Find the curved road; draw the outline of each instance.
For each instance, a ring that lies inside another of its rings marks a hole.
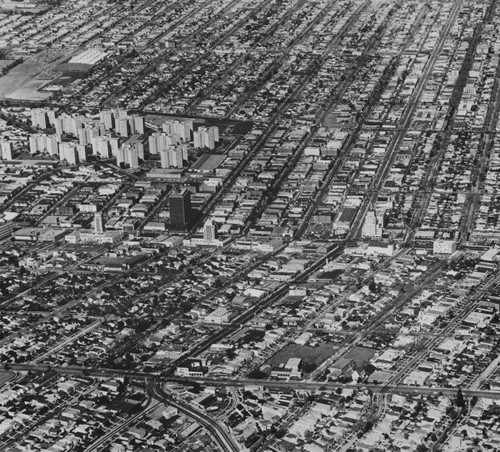
[[[225,428],[214,419],[195,409],[185,402],[175,399],[163,389],[163,385],[158,382],[148,384],[148,391],[151,396],[164,403],[174,407],[184,414],[193,419],[207,430],[221,449],[221,451],[234,452],[240,452],[246,449],[235,441],[235,440]]]

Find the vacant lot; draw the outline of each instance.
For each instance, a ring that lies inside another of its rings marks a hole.
[[[286,363],[289,358],[301,358],[305,363],[310,364],[318,365],[334,354],[337,351],[338,347],[331,343],[326,342],[314,347],[310,346],[305,346],[294,344],[289,345],[279,351],[265,363],[272,366],[276,366],[283,363]]]

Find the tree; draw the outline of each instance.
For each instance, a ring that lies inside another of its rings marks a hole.
[[[258,369],[254,369],[248,374],[248,378],[251,379],[266,379],[268,376],[265,372],[261,371]]]

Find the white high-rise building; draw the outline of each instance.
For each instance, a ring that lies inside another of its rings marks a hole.
[[[82,145],[77,145],[76,148],[78,155],[78,161],[81,162],[86,162],[87,158],[86,157],[86,146]]]
[[[130,136],[130,131],[129,122],[128,118],[122,118],[117,121],[116,130],[119,135],[126,138]]]
[[[46,150],[47,146],[46,142],[48,137],[44,134],[40,133],[38,134],[32,134],[29,138],[29,145],[30,153],[43,152]]]
[[[57,118],[56,113],[54,110],[49,109],[47,110],[46,111],[49,123],[52,127],[55,124],[56,116]]]
[[[89,144],[91,135],[91,129],[81,128],[82,129],[78,129],[78,136],[79,144],[84,146],[88,144]]]
[[[161,165],[162,168],[184,168],[184,150],[183,146],[179,145],[177,146],[170,146],[165,150],[160,151]]]
[[[209,219],[205,223],[203,229],[203,237],[206,242],[214,242],[217,236],[216,226],[213,222],[213,221]]]
[[[213,134],[215,143],[218,143],[219,141],[219,130],[217,126],[213,126],[208,128],[208,130]]]
[[[104,137],[100,137],[99,140],[97,147],[97,151],[103,159],[104,158],[110,158],[111,156],[111,150],[110,141],[108,138]]]
[[[104,232],[104,226],[102,213],[98,212],[94,215],[94,232],[97,234],[103,234]]]
[[[111,150],[109,140],[107,137],[103,137],[93,137],[90,142],[92,147],[92,153],[96,155],[99,154],[103,158],[109,158],[111,155]]]
[[[162,150],[167,149],[168,144],[170,144],[172,140],[167,141],[168,135],[164,133],[153,133],[148,139],[150,154],[158,154]]]
[[[12,160],[13,158],[13,145],[12,141],[4,140],[0,142],[1,158],[4,160]]]
[[[137,151],[139,159],[144,160],[144,147],[143,143],[138,143],[140,142],[136,143],[135,144],[134,146]]]
[[[204,148],[213,149],[215,148],[216,139],[216,133],[218,142],[218,127],[205,128],[207,127],[199,127],[197,131],[193,135],[194,147],[200,149]]]
[[[112,110],[104,110],[100,112],[100,122],[104,124],[105,130],[110,130],[114,129],[115,123],[114,115]]]
[[[46,129],[50,126],[46,109],[42,109],[38,108],[37,109],[33,109],[31,112],[31,118],[32,126],[38,128],[42,129]]]
[[[61,161],[65,161],[70,165],[75,165],[79,163],[78,158],[78,152],[76,146],[72,143],[65,142],[60,144],[59,149],[59,156]]]
[[[366,238],[380,239],[382,236],[384,223],[383,220],[383,216],[377,215],[377,212],[374,210],[368,210],[367,214],[366,214],[364,223],[362,229],[362,236]]]
[[[47,152],[51,155],[57,155],[59,150],[59,146],[60,138],[62,137],[55,135],[48,135],[50,136],[46,136],[45,143],[45,148]]]
[[[168,121],[162,124],[162,131],[169,135],[178,135],[182,141],[191,141],[191,134],[193,130],[193,120],[185,120],[183,121]]]
[[[119,148],[119,139],[117,138],[109,138],[109,143],[111,150],[111,152],[113,156],[117,156]]]
[[[35,135],[31,135],[29,138],[28,142],[29,146],[29,150],[31,154],[36,154],[34,153],[38,152],[38,143],[37,139]]]
[[[128,145],[119,149],[117,157],[117,164],[119,167],[122,163],[129,166],[131,168],[139,168],[139,154],[138,150],[134,147]]]
[[[145,130],[145,124],[144,117],[139,115],[133,115],[132,117],[133,121],[133,125],[134,131],[133,133],[140,134],[144,134]]]

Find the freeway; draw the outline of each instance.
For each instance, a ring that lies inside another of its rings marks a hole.
[[[5,364],[4,367],[17,372],[52,372],[60,374],[93,376],[98,378],[127,377],[138,380],[150,380],[156,383],[165,382],[171,382],[189,385],[198,384],[214,386],[243,387],[250,387],[254,386],[278,389],[285,391],[295,390],[310,391],[334,391],[339,388],[358,390],[369,390],[375,393],[387,394],[389,393],[415,395],[442,395],[448,397],[456,397],[457,388],[434,386],[415,386],[398,384],[382,385],[378,384],[327,382],[296,380],[285,381],[281,380],[266,380],[242,378],[234,379],[219,377],[186,377],[172,376],[167,373],[149,372],[108,368],[90,368],[79,366],[53,366],[42,364]],[[462,389],[463,395],[468,398],[474,397],[500,400],[500,391],[480,389]]]
[[[161,383],[155,382],[148,384],[148,391],[152,397],[166,404],[174,407],[201,425],[207,430],[223,452],[241,452],[245,450],[231,435],[227,428],[209,416],[202,412],[197,410],[191,405],[179,399],[175,398],[170,394],[165,391]]]

